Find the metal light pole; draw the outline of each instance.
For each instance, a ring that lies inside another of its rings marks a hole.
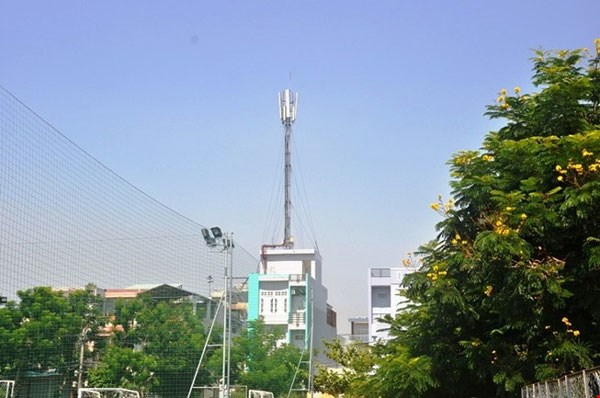
[[[231,368],[231,356],[232,334],[232,296],[233,286],[232,282],[233,252],[234,245],[233,244],[232,234],[224,233],[222,241],[222,245],[225,256],[224,275],[225,279],[224,300],[224,321],[223,344],[223,366],[222,370],[223,374],[223,398],[230,398],[231,382],[230,384]]]
[[[209,230],[203,227],[202,233],[207,245],[211,248],[222,248],[221,252],[225,252],[224,267],[224,287],[222,299],[224,304],[223,313],[223,337],[222,348],[223,352],[222,365],[222,391],[221,398],[230,398],[231,348],[231,324],[232,316],[231,309],[232,293],[233,287],[232,283],[233,251],[234,246],[232,234],[223,233],[219,227],[213,227]]]

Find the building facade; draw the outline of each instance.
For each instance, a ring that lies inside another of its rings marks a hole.
[[[407,266],[392,268],[369,268],[368,286],[369,292],[368,297],[369,303],[368,307],[369,311],[368,317],[369,321],[369,342],[372,343],[380,340],[385,341],[389,339],[388,325],[379,320],[387,315],[394,317],[396,313],[406,307],[409,301],[398,294],[404,276],[410,273],[416,272],[418,268]]]
[[[267,326],[277,326],[283,329],[285,333],[285,341],[296,346],[301,349],[309,349],[312,341],[312,347],[322,352],[324,338],[330,340],[336,338],[336,315],[331,306],[327,304],[328,293],[321,281],[321,255],[314,249],[303,249],[275,248],[263,248],[262,255],[262,266],[261,271],[250,275],[248,283],[248,321],[262,319]]]

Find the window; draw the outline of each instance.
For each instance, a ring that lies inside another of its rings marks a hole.
[[[262,297],[260,300],[260,313],[264,313],[264,300]]]
[[[391,272],[389,268],[374,268],[372,269],[371,270],[371,277],[376,277],[374,278],[381,277],[391,277]]]
[[[372,307],[376,308],[387,307],[391,307],[391,286],[373,286],[371,289],[371,295]]]
[[[275,298],[271,298],[273,299],[270,299],[270,312],[272,313],[276,313],[277,311],[277,301],[279,301]]]

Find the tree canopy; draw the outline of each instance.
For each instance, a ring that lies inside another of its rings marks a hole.
[[[405,278],[403,294],[414,303],[409,310],[399,313],[390,326],[394,340],[390,347],[404,346],[412,358],[427,359],[431,365],[431,385],[420,397],[517,396],[519,387],[527,383],[554,377],[598,363],[600,307],[600,207],[600,42],[598,38],[595,53],[587,50],[534,51],[532,84],[540,91],[526,94],[518,87],[501,90],[495,103],[487,107],[487,116],[507,121],[503,128],[485,135],[481,149],[461,151],[450,159],[452,199],[441,198],[430,206],[444,218],[437,226],[438,238],[419,250],[421,263],[420,271]]]

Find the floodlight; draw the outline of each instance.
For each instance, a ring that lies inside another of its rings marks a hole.
[[[212,227],[211,230],[212,233],[214,238],[217,239],[221,238],[224,235],[219,227]]]
[[[215,247],[216,245],[216,241],[215,239],[211,234],[209,230],[205,228],[202,228],[201,231],[204,239],[206,243],[209,247]]]

